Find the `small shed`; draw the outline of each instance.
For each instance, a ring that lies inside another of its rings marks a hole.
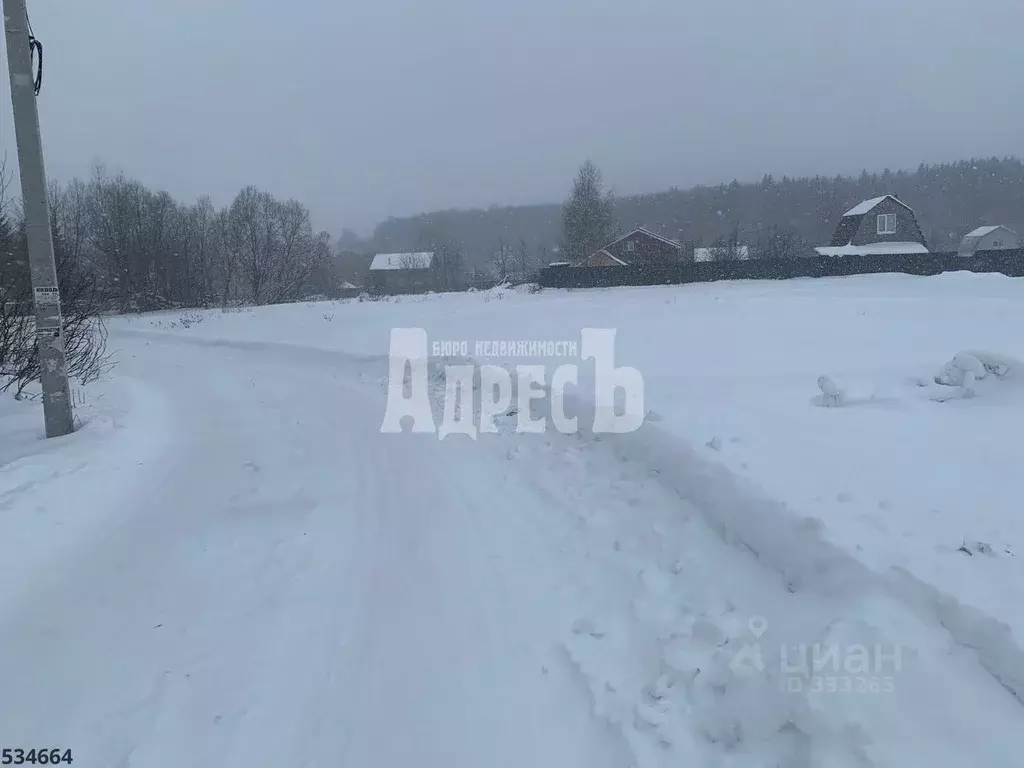
[[[348,281],[343,281],[338,287],[339,298],[352,298],[357,296],[361,293],[362,289]]]
[[[423,293],[440,289],[440,274],[436,267],[436,261],[434,252],[412,252],[410,253],[380,253],[375,255],[370,266],[370,272],[373,288],[380,293]]]
[[[1016,232],[1003,225],[990,225],[976,228],[963,237],[958,250],[959,256],[970,256],[979,251],[1005,250],[1021,248],[1020,239]]]

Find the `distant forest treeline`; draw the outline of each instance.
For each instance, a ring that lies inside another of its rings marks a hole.
[[[935,165],[922,165],[915,171],[863,172],[859,177],[763,178],[760,183],[734,183],[616,198],[614,205],[616,224],[621,232],[640,225],[693,246],[709,245],[738,231],[740,242],[753,245],[773,231],[789,231],[805,249],[828,243],[840,215],[861,200],[884,194],[895,194],[914,209],[931,250],[954,250],[963,234],[981,224],[1005,224],[1014,228],[1024,222],[1024,163],[1016,157],[980,159]],[[449,210],[402,218],[390,218],[379,225],[370,241],[360,241],[347,231],[338,244],[346,250],[358,252],[405,251],[443,240],[460,246],[470,267],[486,268],[500,247],[525,241],[540,261],[558,245],[561,233],[561,204],[523,206],[494,207],[484,210]]]

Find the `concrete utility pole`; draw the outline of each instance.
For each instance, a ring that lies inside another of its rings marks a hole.
[[[14,121],[35,309],[35,325],[43,398],[45,433],[48,438],[62,436],[75,431],[63,338],[61,308],[54,255],[35,89],[32,73],[29,25],[25,0],[3,0],[3,9]]]

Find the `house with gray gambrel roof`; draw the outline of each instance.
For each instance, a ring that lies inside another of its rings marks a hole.
[[[928,253],[924,237],[913,210],[894,195],[884,195],[859,203],[844,214],[837,227],[830,245],[814,248],[819,255],[836,257],[878,254]]]

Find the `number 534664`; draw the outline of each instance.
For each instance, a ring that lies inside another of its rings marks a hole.
[[[62,750],[58,748],[34,748],[26,750],[21,748],[3,748],[0,752],[0,765],[59,765],[63,763],[71,764],[73,761],[70,749]]]

